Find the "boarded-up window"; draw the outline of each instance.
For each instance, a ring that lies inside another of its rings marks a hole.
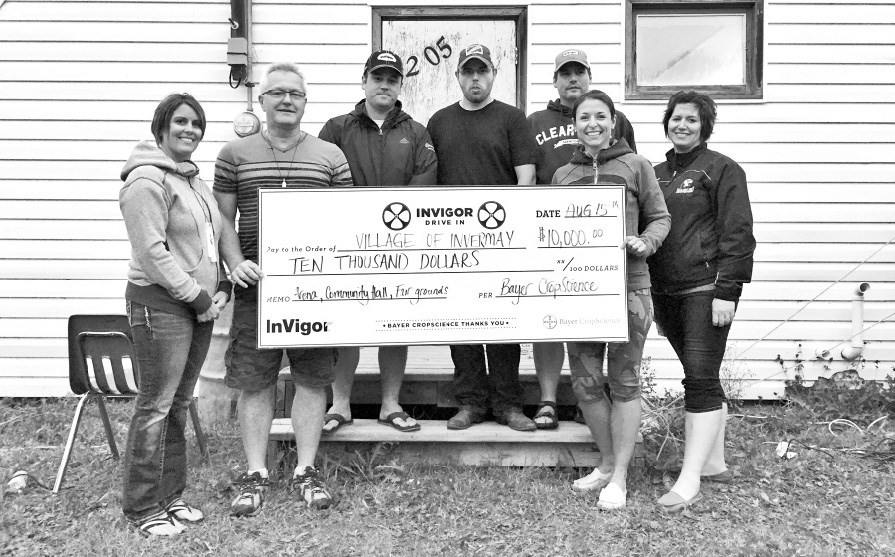
[[[390,49],[402,56],[406,73],[401,96],[402,107],[416,120],[425,124],[434,112],[459,100],[462,95],[456,76],[459,52],[468,45],[476,43],[489,47],[497,71],[492,92],[493,98],[521,108],[525,106],[524,68],[525,12],[525,8],[486,8],[464,7],[460,8],[374,8],[373,47]]]

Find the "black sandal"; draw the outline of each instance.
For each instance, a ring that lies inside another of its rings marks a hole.
[[[540,401],[537,411],[533,419],[537,428],[545,430],[557,429],[559,425],[557,415],[557,406],[555,402],[551,401]],[[548,418],[551,420],[546,423],[538,422],[538,418]],[[552,413],[546,410],[548,407],[553,409]]]

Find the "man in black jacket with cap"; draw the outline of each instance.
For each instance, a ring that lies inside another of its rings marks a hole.
[[[398,99],[403,84],[404,72],[401,58],[393,52],[382,50],[372,53],[365,64],[362,82],[365,96],[350,113],[330,119],[320,132],[319,138],[335,144],[345,153],[356,187],[406,186],[434,185],[436,180],[436,159],[434,149],[426,129],[402,110]],[[407,414],[399,404],[398,398],[405,370],[408,351],[407,346],[382,346],[378,352],[382,398],[379,421],[400,431],[407,432],[419,430],[420,424]],[[359,359],[359,347],[341,347],[334,371],[333,404],[324,417],[323,435],[328,435],[352,421],[350,401],[354,378]]]

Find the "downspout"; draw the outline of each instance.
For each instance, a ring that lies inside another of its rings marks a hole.
[[[864,323],[864,294],[870,287],[869,283],[863,282],[858,285],[854,292],[852,303],[852,333],[850,346],[843,348],[841,352],[841,357],[845,360],[851,361],[861,357],[864,351],[864,341],[863,337]]]

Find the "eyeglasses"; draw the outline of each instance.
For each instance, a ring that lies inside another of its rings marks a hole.
[[[273,100],[277,102],[284,100],[288,94],[292,100],[305,100],[307,96],[305,92],[299,91],[285,91],[276,89],[264,92],[261,94],[269,97]]]

